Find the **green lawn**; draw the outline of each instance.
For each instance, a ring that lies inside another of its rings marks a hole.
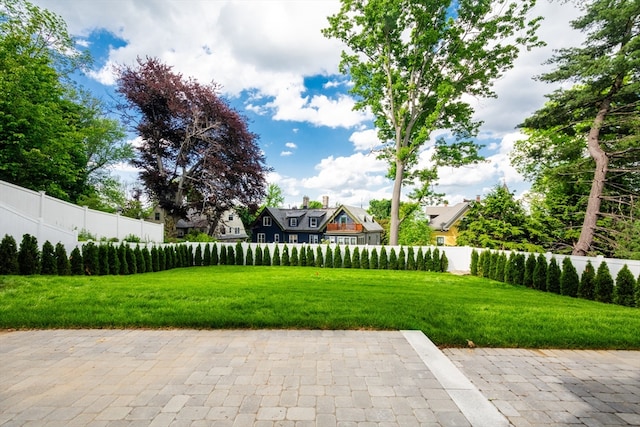
[[[545,293],[475,277],[410,271],[328,269],[285,267],[218,266],[182,269],[128,276],[67,277],[49,276],[0,276],[0,328],[249,328],[352,329],[420,329],[439,346],[465,346],[470,339],[478,346],[540,348],[640,349],[640,309],[604,304]]]

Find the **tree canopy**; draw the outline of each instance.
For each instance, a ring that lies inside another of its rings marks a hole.
[[[511,66],[518,53],[518,45],[534,46],[539,43],[535,35],[538,19],[528,20],[527,15],[536,0],[500,0],[475,2],[446,0],[428,0],[419,2],[408,0],[343,0],[340,11],[329,18],[329,27],[323,30],[323,35],[343,41],[349,50],[342,53],[340,71],[349,75],[354,84],[352,92],[357,98],[356,108],[374,113],[379,139],[385,144],[382,155],[389,163],[389,175],[394,181],[391,210],[390,245],[398,244],[401,191],[403,184],[417,180],[434,180],[436,170],[416,170],[420,149],[430,140],[433,130],[450,129],[457,140],[451,143],[437,140],[434,164],[459,166],[481,160],[477,145],[469,140],[476,133],[480,124],[472,119],[473,108],[461,98],[466,94],[479,97],[495,95],[491,89],[492,82]],[[428,183],[421,182],[418,188],[429,189]]]

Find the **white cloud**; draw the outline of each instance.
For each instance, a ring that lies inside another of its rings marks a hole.
[[[283,157],[290,156],[294,153],[291,151],[282,151],[279,155]]]
[[[297,147],[298,146],[294,143],[292,142],[288,142],[284,145],[288,148],[292,149],[296,149]]]
[[[356,151],[370,151],[377,148],[381,145],[380,141],[378,138],[376,129],[363,129],[365,130],[356,131],[350,136],[349,141],[352,142]]]

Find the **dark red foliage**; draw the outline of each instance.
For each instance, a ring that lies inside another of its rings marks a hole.
[[[150,193],[167,212],[175,218],[185,217],[188,210],[193,208],[216,219],[224,211],[234,206],[243,205],[251,208],[257,206],[265,194],[265,174],[268,170],[265,160],[257,143],[257,136],[248,130],[246,119],[217,96],[217,85],[202,85],[192,79],[184,79],[182,75],[174,73],[171,67],[161,63],[155,58],[139,59],[136,67],[123,67],[119,69],[118,92],[125,98],[124,111],[132,111],[136,121],[136,130],[143,141],[134,164],[141,169],[140,176]]]

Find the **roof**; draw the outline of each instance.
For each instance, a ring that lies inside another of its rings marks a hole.
[[[273,219],[282,230],[305,232],[318,232],[340,212],[344,211],[356,222],[362,224],[366,232],[381,232],[384,230],[365,209],[356,207],[342,205],[337,208],[294,209],[286,209],[267,207],[259,217],[260,218],[266,214],[273,218]],[[317,227],[310,227],[310,221],[306,220],[308,218],[318,218]],[[297,225],[291,227],[289,219],[298,218]]]
[[[432,229],[446,231],[458,221],[470,209],[470,202],[462,202],[451,206],[428,206],[425,210],[425,214],[430,218],[429,225]]]
[[[370,232],[382,232],[383,230],[382,226],[375,221],[374,217],[362,208],[351,206],[342,205],[342,206],[336,210],[332,216],[332,220],[339,212],[339,211],[343,210],[350,216],[358,223],[362,224],[365,231]]]

